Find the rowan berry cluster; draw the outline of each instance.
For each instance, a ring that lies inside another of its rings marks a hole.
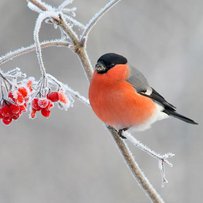
[[[51,109],[54,105],[54,103],[62,103],[67,105],[69,101],[68,100],[68,99],[64,93],[65,92],[59,91],[57,92],[51,92],[46,95],[46,97],[41,98],[37,98],[37,97],[32,100],[32,105],[31,118],[35,118],[37,110],[38,112],[39,110],[44,117],[49,117],[51,112]]]
[[[70,107],[73,101],[71,95],[66,93],[65,86],[61,82],[57,81],[54,77],[49,75],[46,79],[46,86],[42,85],[43,81],[42,79],[38,82],[32,78],[25,79],[27,78],[21,79],[26,76],[20,72],[20,69],[15,69],[7,73],[0,72],[0,119],[4,125],[9,125],[13,120],[17,120],[24,112],[28,112],[30,109],[30,118],[35,118],[37,112],[41,112],[42,116],[47,118],[51,115],[51,110],[54,106],[54,104],[58,104],[59,107],[66,110]]]

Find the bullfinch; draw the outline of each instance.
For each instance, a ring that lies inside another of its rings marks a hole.
[[[176,112],[176,107],[168,102],[155,90],[151,87],[143,74],[137,69],[129,66],[126,58],[121,55],[113,53],[108,53],[103,55],[98,59],[89,89],[89,99],[91,107],[98,117],[106,124],[118,130],[120,136],[123,138],[122,131],[132,127],[136,130],[144,130],[150,127],[154,122],[171,116],[191,124],[198,124],[194,121]]]

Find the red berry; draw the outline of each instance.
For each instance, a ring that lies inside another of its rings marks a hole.
[[[31,116],[30,114],[31,118],[35,118],[36,116],[36,112],[38,112],[34,109],[32,109],[31,114]]]
[[[46,109],[42,109],[41,112],[41,114],[45,117],[49,117],[51,112],[51,111],[45,108]]]
[[[40,98],[38,101],[38,106],[43,109],[47,107],[49,105],[49,101],[45,98]]]
[[[0,119],[3,118],[2,112],[2,108],[0,108]]]
[[[18,90],[22,95],[24,98],[28,96],[28,92],[26,88],[25,87],[21,87],[19,88],[18,89]]]
[[[47,94],[47,98],[53,102],[55,102],[59,101],[59,96],[58,92],[51,92]]]
[[[30,80],[28,80],[27,85],[28,89],[29,87],[30,93],[32,90],[32,81]]]
[[[68,99],[66,95],[65,96],[64,92],[60,91],[59,94],[59,101],[65,104],[69,103],[68,102]]]
[[[19,105],[20,104],[24,103],[24,99],[23,95],[19,92],[17,92],[17,96],[16,101]]]
[[[4,105],[1,110],[2,113],[1,113],[3,117],[9,117],[11,112],[9,106],[8,105]]]
[[[12,116],[12,119],[17,120],[20,116],[20,114],[16,114]]]
[[[12,118],[8,117],[6,117],[2,119],[2,121],[5,125],[9,125],[12,121]]]
[[[16,105],[12,104],[9,106],[11,113],[16,114],[18,114],[20,111],[20,107]]]
[[[18,107],[20,107],[20,112],[25,112],[26,110],[26,106],[28,105],[25,104]]]
[[[10,99],[18,104],[20,104],[24,103],[24,97],[23,96],[20,92],[16,91],[12,91],[14,92],[10,92],[9,91],[8,96]]]
[[[37,111],[41,110],[40,106],[38,105],[38,101],[39,99],[38,98],[34,98],[32,101],[32,108]]]
[[[11,91],[10,93],[9,91],[8,96],[11,100],[15,102],[16,100],[14,97],[13,93]]]
[[[0,114],[0,119],[4,118],[3,117],[1,113]]]
[[[49,103],[47,107],[45,108],[48,110],[50,110],[54,105],[50,100]]]

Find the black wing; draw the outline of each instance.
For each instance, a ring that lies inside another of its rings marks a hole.
[[[141,95],[146,96],[150,98],[156,102],[157,102],[163,106],[164,107],[163,112],[167,114],[168,115],[172,116],[181,120],[188,123],[193,124],[199,124],[193,120],[182,115],[176,112],[176,107],[171,104],[164,99],[164,97],[163,97],[156,91],[152,88],[152,93],[149,95],[145,94],[144,92],[140,92]]]
[[[151,87],[151,92],[148,96],[148,94],[145,93],[147,92],[140,92],[141,95],[146,96],[152,99],[162,105],[165,109],[170,110],[171,110],[175,111],[176,109],[177,108],[165,100],[166,99],[162,96],[156,91],[152,88]]]

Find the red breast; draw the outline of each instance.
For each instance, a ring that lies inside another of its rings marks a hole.
[[[89,97],[90,103],[94,111],[99,118],[105,123],[118,129],[127,128],[133,126],[138,126],[144,124],[149,119],[150,119],[155,111],[156,107],[153,101],[149,98],[143,96],[137,93],[133,86],[128,82],[126,80],[129,74],[129,69],[127,64],[118,64],[107,72],[103,74],[100,74],[95,71],[93,75],[89,90]]]

